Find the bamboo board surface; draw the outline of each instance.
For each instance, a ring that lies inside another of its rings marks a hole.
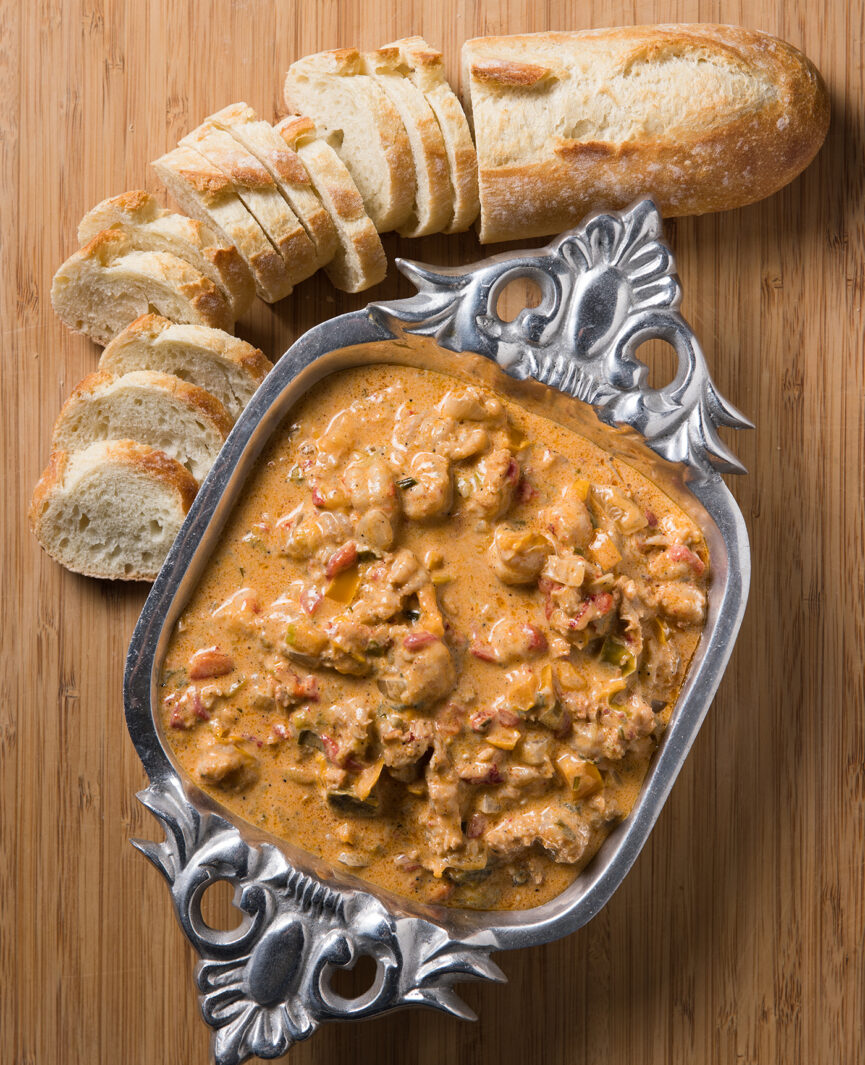
[[[64,572],[42,554],[26,529],[26,503],[47,456],[51,424],[67,392],[96,365],[98,350],[59,325],[48,300],[52,272],[71,251],[80,214],[105,195],[156,184],[146,165],[213,109],[243,98],[270,118],[278,114],[281,76],[295,57],[330,46],[372,47],[414,32],[443,48],[455,79],[461,40],[478,34],[670,21],[738,22],[782,36],[805,50],[825,75],[834,103],[828,144],[805,175],[779,195],[747,209],[669,225],[690,318],[721,390],[758,425],[733,442],[751,474],[731,483],[751,530],[754,574],[748,615],[720,693],[648,844],[614,899],[588,926],[560,943],[499,957],[508,985],[463,988],[481,1020],[474,1025],[414,1009],[369,1024],[328,1025],[289,1056],[301,1063],[494,1062],[498,1065],[599,1065],[750,1062],[857,1065],[865,1059],[865,787],[863,429],[865,244],[862,3],[754,2],[471,2],[445,0],[279,3],[262,0],[5,0],[0,6],[0,287],[3,503],[0,746],[0,1061],[7,1065],[196,1065],[208,1061],[207,1031],[198,1017],[190,951],[176,925],[163,881],[129,844],[130,836],[158,837],[157,826],[133,798],[146,781],[125,731],[120,697],[124,652],[146,590],[89,581]],[[322,275],[271,311],[259,303],[238,330],[274,357],[304,330],[328,316],[412,291],[393,269],[386,283],[356,298],[335,292]],[[411,242],[386,238],[387,252],[442,264],[466,263],[483,256],[473,235]]]

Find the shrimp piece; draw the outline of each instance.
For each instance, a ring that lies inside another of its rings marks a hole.
[[[543,632],[534,625],[504,618],[494,624],[485,640],[476,637],[470,648],[472,654],[480,659],[502,665],[506,665],[519,661],[524,661],[546,651],[548,644]]]
[[[444,415],[459,421],[489,422],[496,425],[500,424],[504,419],[505,414],[503,404],[495,396],[482,395],[476,388],[469,387],[461,390],[452,390],[446,393],[438,405],[438,410]]]
[[[388,666],[379,677],[379,686],[388,699],[396,705],[425,709],[444,698],[452,691],[456,681],[456,672],[452,657],[446,645],[435,635],[427,633],[411,633],[396,641],[388,660]],[[418,639],[421,635],[429,639]]]
[[[431,585],[428,572],[409,549],[403,548],[387,559],[369,568],[366,573],[359,593],[352,604],[352,617],[366,623],[385,622],[402,610],[411,596],[416,595],[420,597],[424,588]]]
[[[477,486],[468,503],[468,509],[477,513],[489,520],[494,520],[503,516],[512,505],[516,489],[520,479],[520,466],[511,451],[505,448],[499,448],[491,451],[480,460],[477,467]]]
[[[432,452],[425,451],[414,454],[409,467],[409,476],[402,494],[402,501],[404,512],[409,519],[419,521],[431,520],[445,516],[451,509],[453,502],[453,486],[450,463],[445,456]]]
[[[230,630],[237,633],[247,633],[253,630],[255,619],[262,609],[254,589],[244,587],[233,593],[211,613],[212,618],[222,620]]]
[[[684,625],[693,625],[702,623],[705,617],[707,600],[705,593],[694,585],[682,582],[663,582],[656,587],[655,593],[658,605],[665,616],[671,620]]]
[[[355,433],[357,425],[356,413],[350,407],[338,412],[333,418],[317,441],[318,458],[322,465],[333,466],[345,458],[353,449],[355,445]]]
[[[488,551],[489,562],[497,576],[508,585],[533,584],[537,579],[553,549],[553,545],[546,537],[534,532],[515,530],[500,525],[496,528],[491,546]]]
[[[282,547],[282,553],[298,560],[308,559],[324,548],[334,548],[348,540],[352,534],[352,524],[347,515],[332,511],[319,509],[309,502],[304,502],[276,523],[276,529],[287,534]]]
[[[392,520],[398,515],[400,506],[396,491],[392,469],[383,459],[376,457],[365,457],[349,463],[345,468],[342,479],[352,508],[361,515],[373,509],[379,510]]]
[[[559,499],[541,511],[539,519],[543,528],[547,529],[561,546],[573,549],[585,549],[591,540],[594,532],[591,516],[578,487],[569,483],[563,489]]]
[[[259,761],[248,753],[231,744],[213,744],[206,748],[196,763],[195,771],[204,783],[222,788],[226,790],[240,791],[256,782],[259,775]]]
[[[529,849],[536,843],[541,845],[556,862],[571,864],[579,861],[585,853],[590,841],[591,833],[588,823],[579,815],[556,802],[540,809],[531,809],[517,815],[502,819],[485,833],[483,838],[493,853],[506,860],[513,858]]]
[[[655,554],[649,559],[647,568],[650,576],[657,580],[682,580],[691,577],[698,577],[703,575],[705,571],[705,564],[699,556],[689,548],[681,544],[674,544],[666,550]]]

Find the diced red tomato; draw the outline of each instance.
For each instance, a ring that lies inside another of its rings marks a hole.
[[[351,567],[356,564],[358,555],[356,542],[349,541],[333,552],[326,563],[325,574],[328,578],[332,578],[341,572]]]
[[[698,576],[702,575],[705,569],[705,565],[698,555],[685,546],[680,544],[674,544],[668,550],[669,557],[676,562],[683,562],[690,566],[693,572]]]
[[[403,646],[408,650],[418,650],[430,645],[438,641],[438,637],[431,633],[426,631],[410,632],[403,640]]]
[[[472,839],[480,838],[485,830],[487,825],[487,819],[482,813],[476,813],[471,816],[468,822],[466,829],[466,834],[467,838]]]
[[[301,607],[307,615],[313,615],[322,601],[323,597],[321,593],[313,586],[307,586],[301,594],[299,599]]]

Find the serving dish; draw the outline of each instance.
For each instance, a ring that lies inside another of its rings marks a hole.
[[[213,1030],[213,1055],[220,1065],[280,1055],[326,1020],[368,1017],[411,1004],[432,1006],[466,1018],[473,1016],[451,988],[462,979],[504,979],[490,953],[547,942],[580,928],[607,902],[643,846],[712,700],[731,652],[746,602],[751,564],[744,521],[720,474],[744,470],[718,436],[718,426],[745,428],[751,424],[716,392],[697,341],[678,309],[682,298],[672,253],[662,240],[660,214],[649,199],[623,212],[594,215],[544,248],[492,257],[470,267],[439,270],[406,261],[398,264],[419,289],[416,296],[344,315],[310,330],[287,351],[241,416],[205,482],[144,606],[129,649],[124,690],[128,728],[151,783],[138,797],[163,824],[164,842],[134,842],[168,880],[178,921],[201,959],[195,972],[203,1016]],[[157,680],[170,633],[261,450],[292,406],[320,380],[338,369],[376,361],[427,367],[542,399],[546,414],[615,452],[659,485],[699,524],[709,548],[713,570],[706,627],[670,722],[631,814],[612,831],[595,857],[567,890],[546,904],[525,911],[473,911],[418,905],[370,886],[226,813],[179,769],[156,721]],[[230,932],[210,928],[202,918],[201,899],[207,888],[220,879],[232,884],[242,923]],[[651,337],[671,343],[679,360],[675,378],[663,388],[652,388],[637,348]],[[336,968],[351,968],[362,954],[372,957],[377,967],[372,985],[355,1000],[341,997],[329,982]],[[496,313],[499,297],[511,280],[532,279],[542,292],[540,304],[507,322]]]

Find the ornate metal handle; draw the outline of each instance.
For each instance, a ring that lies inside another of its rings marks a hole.
[[[695,335],[679,313],[681,291],[671,250],[662,240],[661,214],[649,198],[620,213],[596,214],[543,249],[495,256],[467,268],[434,269],[420,263],[398,260],[399,267],[418,288],[418,295],[409,300],[372,305],[393,331],[433,336],[441,347],[458,352],[473,351],[495,360],[506,372],[520,379],[533,377],[595,406],[600,419],[609,424],[626,424],[639,431],[651,448],[670,461],[685,463],[703,477],[719,472],[746,472],[716,433],[719,426],[747,428],[753,424],[717,393]],[[648,386],[648,369],[637,357],[638,346],[655,337],[670,342],[679,358],[675,380],[657,391]],[[539,307],[522,310],[512,323],[499,318],[495,309],[503,288],[516,278],[528,278],[538,285],[543,296]]]
[[[360,891],[335,891],[292,867],[278,849],[269,845],[251,846],[234,826],[214,813],[203,813],[188,801],[177,778],[169,777],[139,793],[139,800],[162,822],[167,838],[161,843],[133,841],[168,880],[178,921],[201,960],[195,972],[203,1016],[214,1031],[212,1046],[216,1065],[238,1065],[252,1055],[268,1058],[283,1056],[294,1042],[308,1038],[324,1019],[359,1019],[407,1005],[427,1005],[469,1020],[475,1016],[451,989],[452,983],[469,979],[505,980],[488,955],[498,947],[492,937],[479,936],[465,942],[456,941],[437,924],[413,917],[393,917],[374,896]],[[200,903],[205,889],[223,879],[235,888],[234,903],[244,916],[238,928],[228,932],[211,929],[202,918]],[[335,969],[352,967],[362,954],[374,958],[377,973],[371,987],[357,999],[347,1000],[335,992],[329,983]]]

